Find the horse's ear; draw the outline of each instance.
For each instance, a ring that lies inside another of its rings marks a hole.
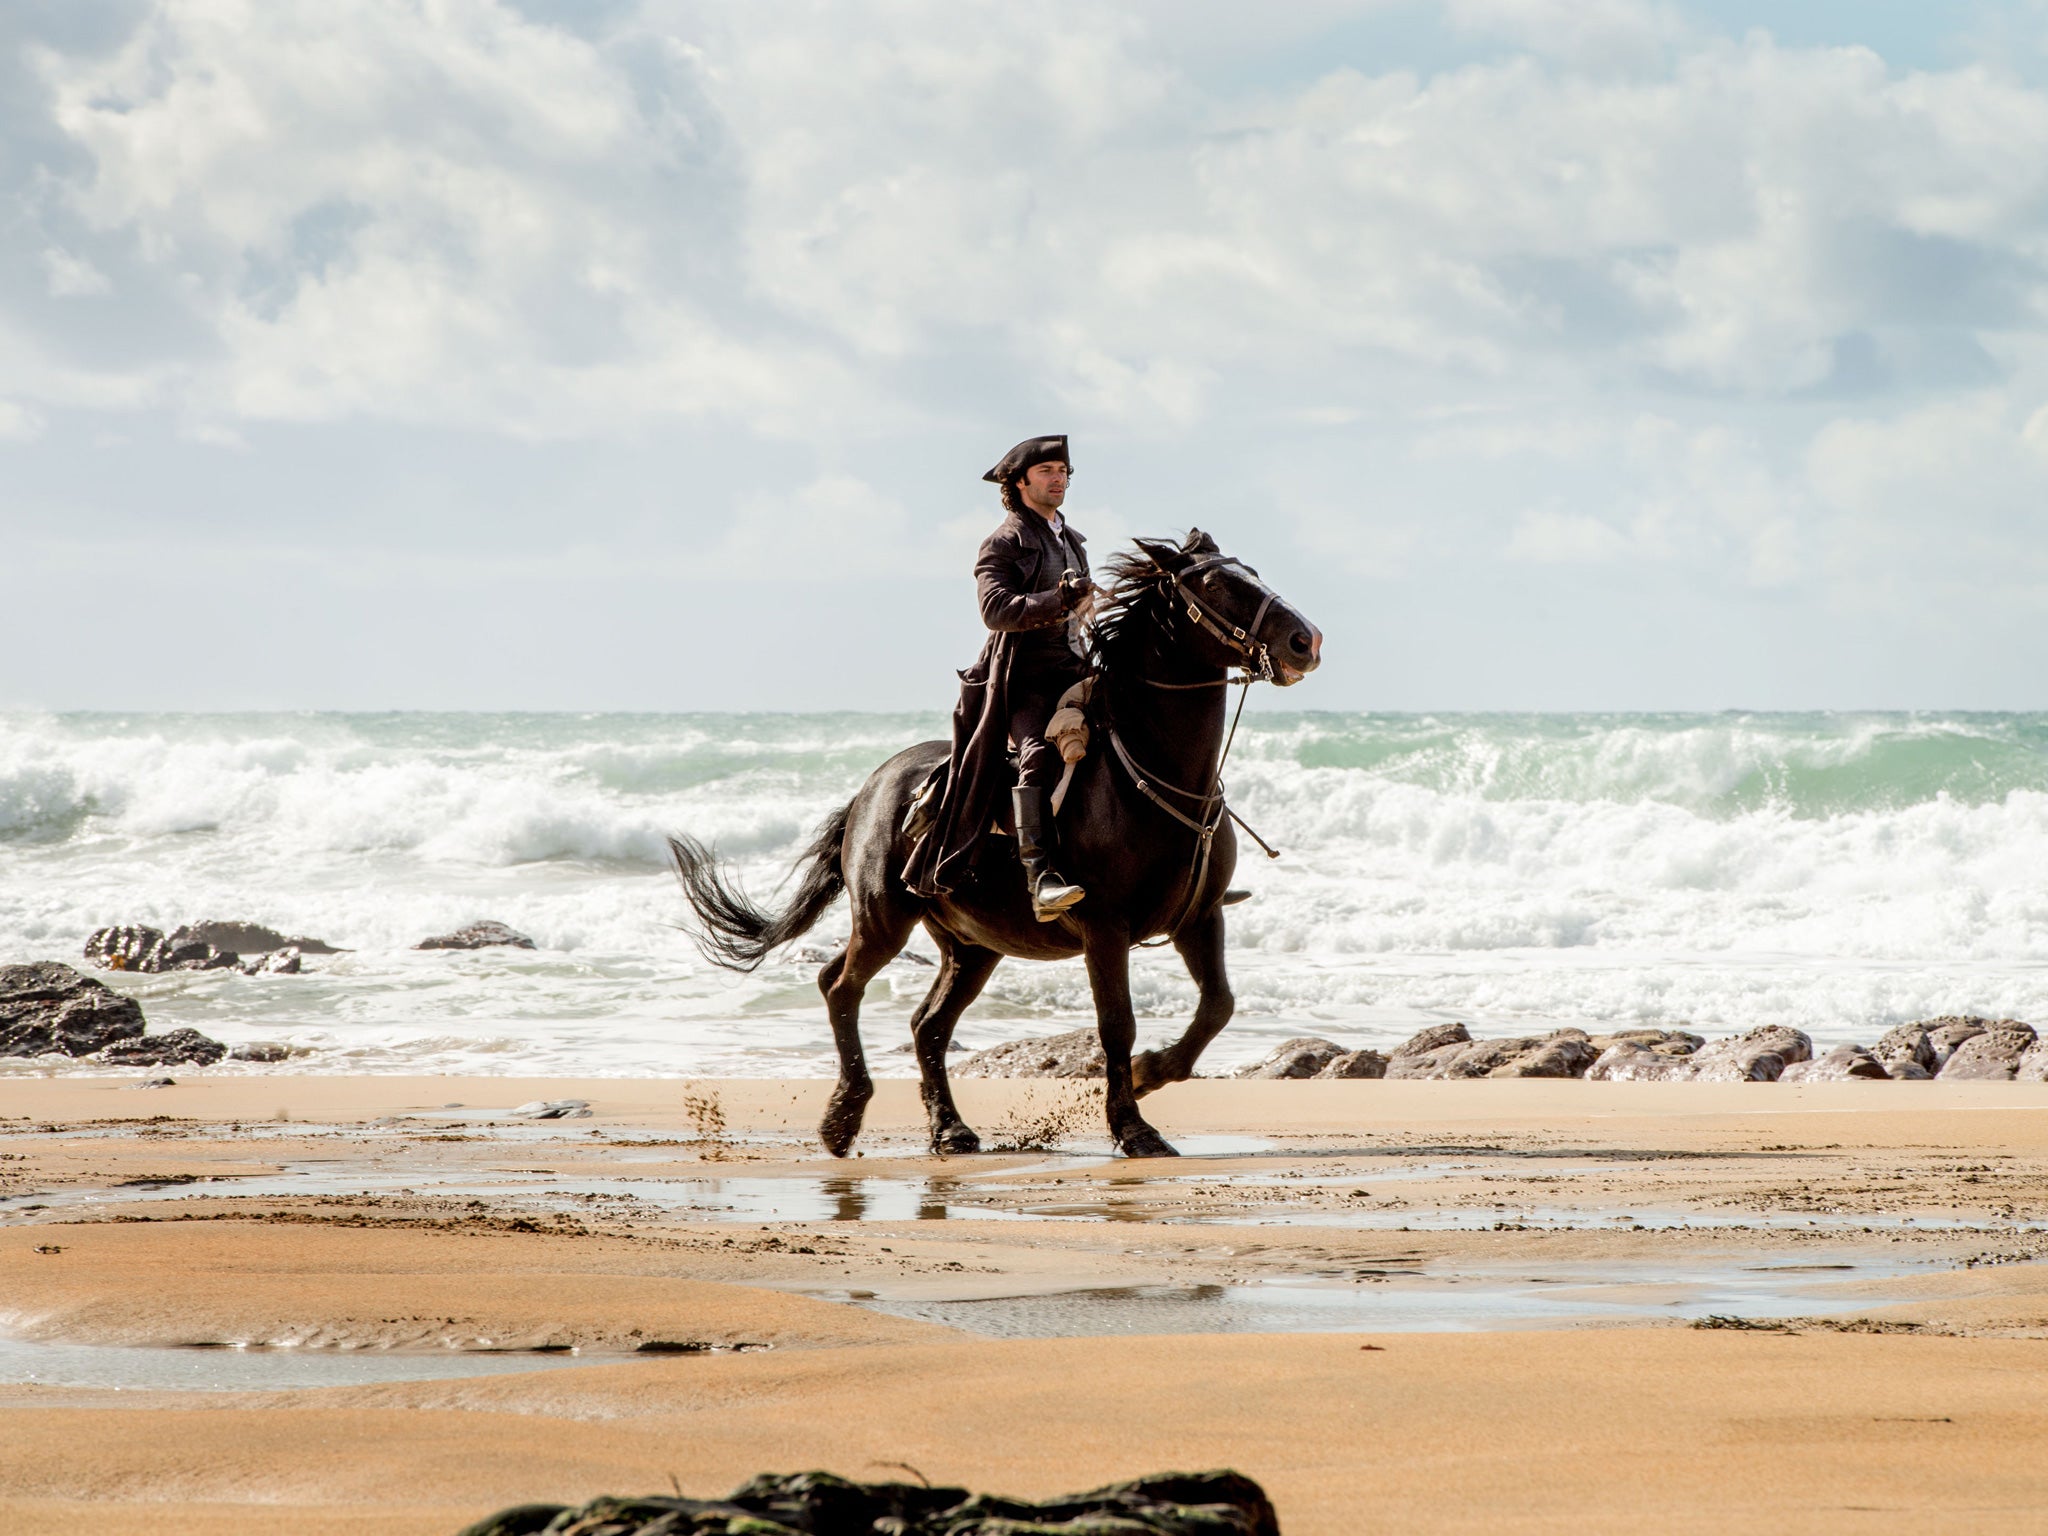
[[[1197,528],[1191,528],[1180,548],[1180,554],[1191,558],[1220,552],[1219,548],[1212,536]]]
[[[1139,537],[1134,541],[1138,547],[1160,570],[1170,572],[1185,561],[1181,551],[1171,541]]]

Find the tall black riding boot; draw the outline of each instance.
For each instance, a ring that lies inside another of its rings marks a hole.
[[[1033,902],[1034,914],[1040,922],[1052,921],[1084,898],[1083,888],[1066,882],[1052,867],[1044,820],[1045,791],[1041,788],[1018,786],[1012,792],[1017,847]]]

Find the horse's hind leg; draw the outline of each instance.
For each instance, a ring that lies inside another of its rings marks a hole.
[[[1140,1097],[1164,1085],[1189,1079],[1200,1054],[1230,1020],[1234,1011],[1234,997],[1227,980],[1225,961],[1225,921],[1221,908],[1212,909],[1174,935],[1174,943],[1198,989],[1198,1002],[1189,1028],[1171,1045],[1133,1057],[1134,1092]]]
[[[840,1074],[821,1121],[819,1134],[825,1147],[834,1156],[845,1156],[857,1135],[874,1088],[866,1066],[859,1030],[859,1011],[866,984],[901,951],[915,923],[911,915],[886,909],[878,912],[857,907],[849,946],[821,969],[817,980],[824,997],[840,1061]]]
[[[942,930],[927,925],[940,950],[941,967],[931,989],[911,1020],[914,1047],[921,1077],[921,1092],[929,1120],[932,1152],[941,1155],[979,1152],[981,1139],[962,1119],[953,1100],[944,1059],[959,1017],[981,992],[1002,957],[995,951],[956,940]]]

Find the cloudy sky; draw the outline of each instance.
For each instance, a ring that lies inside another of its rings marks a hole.
[[[997,510],[978,474],[1020,436],[1070,432],[1078,471],[1069,509],[1094,544],[1200,525],[1252,560],[1327,631],[1326,667],[1285,703],[1379,709],[2048,707],[2048,6],[1881,0],[1296,0],[1266,8],[1213,0],[346,0],[13,0],[0,10],[0,708],[944,708],[978,638],[968,565]]]

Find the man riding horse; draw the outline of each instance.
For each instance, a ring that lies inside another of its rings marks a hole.
[[[1006,746],[1016,750],[1016,774],[1009,800],[1017,850],[1039,921],[1051,921],[1083,899],[1084,889],[1064,879],[1053,866],[1054,828],[1046,813],[1048,791],[1063,765],[1044,733],[1063,693],[1088,673],[1084,626],[1092,590],[1084,538],[1061,513],[1072,471],[1065,435],[1030,438],[1014,446],[983,478],[999,486],[1006,517],[980,546],[975,567],[980,614],[990,633],[974,666],[961,673],[962,695],[954,716],[950,772],[930,830],[912,856],[904,877],[914,892],[929,899],[963,881],[977,842],[991,820],[1006,772]]]

